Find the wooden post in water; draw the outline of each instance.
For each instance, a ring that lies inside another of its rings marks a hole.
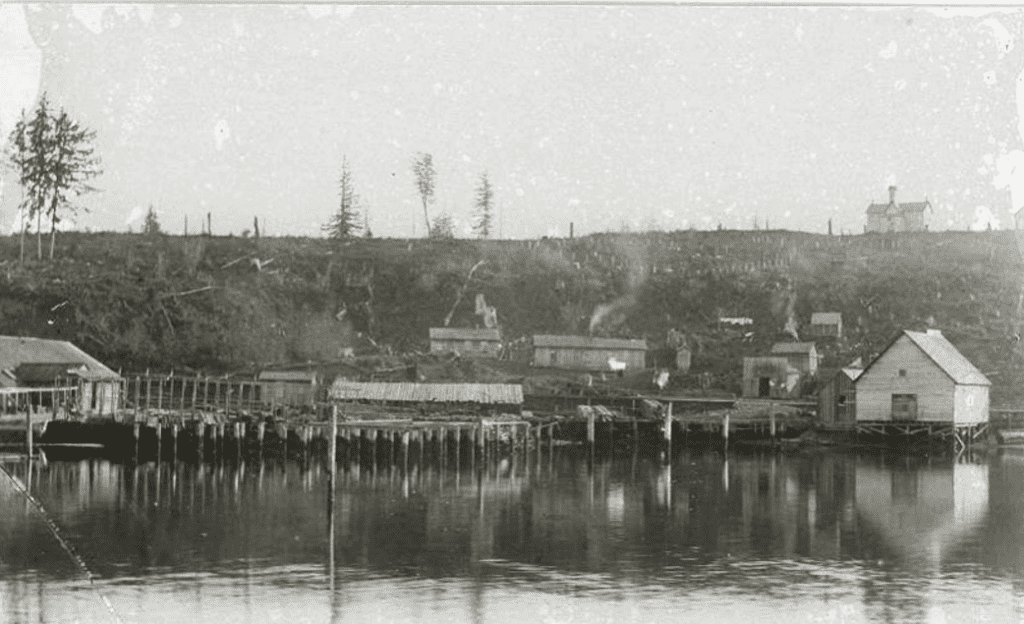
[[[157,408],[158,410],[162,409],[163,388],[164,382],[164,377],[161,376],[158,381],[157,404]]]
[[[775,444],[776,440],[776,421],[774,412],[770,412],[770,435],[772,443]]]
[[[722,431],[722,435],[725,449],[728,450],[729,434],[729,424],[730,418],[728,412],[723,416]]]
[[[140,423],[135,422],[133,426],[134,450],[134,459],[136,463],[138,462],[140,441]]]
[[[191,402],[191,408],[194,412],[197,408],[198,387],[200,380],[200,376],[197,372],[195,379],[193,381],[192,393]]]
[[[669,401],[665,412],[664,433],[664,437],[666,445],[666,460],[671,462],[672,446],[672,420],[673,402]]]
[[[151,389],[152,387],[152,379],[147,371],[146,380],[146,398],[144,408],[147,411],[150,407],[150,399],[152,395]]]
[[[34,446],[32,422],[32,413],[30,401],[28,401],[26,407],[26,435],[27,455],[30,459],[34,453]]]
[[[171,428],[172,442],[172,461],[176,461],[177,457],[178,445],[178,438],[179,426],[176,421],[175,423],[173,423]]]
[[[337,406],[333,405],[331,413],[329,448],[329,465],[328,469],[329,485],[328,505],[333,509],[335,494],[335,476],[337,461],[337,445],[338,425]]]
[[[161,460],[162,442],[162,421],[158,416],[156,427],[157,449],[157,465],[159,470],[159,464]]]
[[[589,411],[587,418],[587,437],[588,449],[591,457],[593,457],[595,448],[596,429],[595,416],[594,411]]]
[[[461,451],[461,447],[462,427],[456,427],[455,434],[455,462],[456,470],[458,471],[460,467]]]

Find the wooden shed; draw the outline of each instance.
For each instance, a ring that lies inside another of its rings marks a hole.
[[[811,316],[810,325],[808,329],[808,334],[815,337],[830,338],[840,338],[842,335],[842,315],[838,312],[814,312]]]
[[[929,330],[925,333],[904,331],[873,361],[869,364],[855,382],[857,399],[856,421],[942,422],[957,425],[967,425],[988,422],[990,381],[947,340],[939,330]]]
[[[497,328],[488,329],[458,328],[438,327],[440,328],[429,328],[430,348],[431,353],[455,353],[465,357],[497,358],[500,354],[501,346],[500,332]]]
[[[583,336],[561,335],[534,335],[533,340],[533,366],[592,371],[619,371],[645,369],[647,345],[646,340],[599,338]]]
[[[746,398],[791,398],[799,396],[801,388],[801,372],[793,367],[785,357],[759,356],[757,357],[744,357],[743,363],[742,396]]]
[[[827,424],[851,424],[855,422],[856,406],[856,400],[855,381],[863,371],[858,368],[843,368],[829,377],[819,390],[818,397],[818,417],[821,422]]]
[[[771,352],[772,356],[777,357],[784,357],[791,365],[802,373],[808,375],[815,375],[817,371],[818,356],[815,343],[811,342],[781,342],[773,345]]]
[[[0,336],[0,387],[48,387],[74,385],[78,390],[78,409],[84,414],[109,414],[117,411],[120,400],[121,376],[70,342],[65,341],[23,337]]]
[[[267,370],[261,372],[257,379],[262,387],[262,402],[277,405],[288,405],[292,406],[311,405],[315,400],[319,384],[318,376],[315,371],[273,371]]]

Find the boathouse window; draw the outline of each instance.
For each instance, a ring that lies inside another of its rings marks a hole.
[[[847,398],[845,394],[841,394],[838,398],[838,404],[841,405],[845,405]]]
[[[907,370],[905,369],[899,369],[898,373],[899,377],[906,377],[907,375]]]

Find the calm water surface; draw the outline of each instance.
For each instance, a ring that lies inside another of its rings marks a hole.
[[[590,462],[574,449],[558,448],[478,467],[415,461],[341,466],[333,515],[333,568],[327,502],[327,473],[322,460],[123,465],[100,459],[57,461],[7,461],[0,482],[0,618],[7,622],[512,622],[1023,622],[1024,612],[1024,456],[1005,452],[974,461],[837,454],[794,455],[682,452],[670,466],[630,454]],[[26,501],[17,484],[26,483],[46,513]],[[47,517],[79,558],[80,566],[53,535]]]

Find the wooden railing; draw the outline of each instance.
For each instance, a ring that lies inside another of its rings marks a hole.
[[[191,410],[214,411],[275,411],[279,407],[297,408],[307,406],[312,407],[315,398],[311,392],[308,400],[299,400],[287,396],[280,400],[275,397],[273,390],[274,382],[263,382],[255,380],[228,379],[203,376],[179,376],[173,375],[141,375],[122,379],[120,391],[120,407],[126,410],[172,410],[182,411]]]

